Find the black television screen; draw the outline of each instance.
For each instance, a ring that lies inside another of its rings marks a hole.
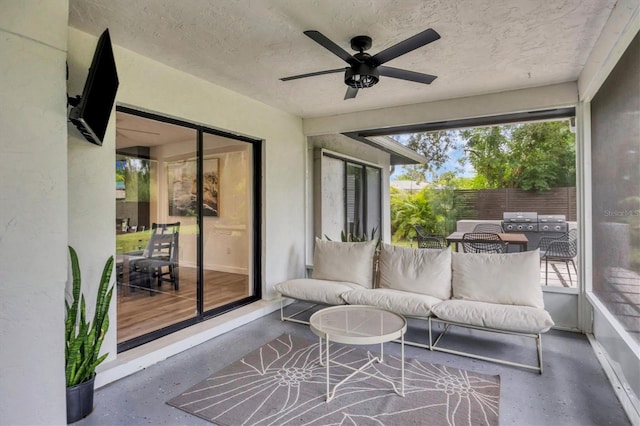
[[[73,107],[69,114],[69,119],[78,129],[88,141],[98,145],[102,145],[104,137],[119,83],[110,37],[108,29],[106,29],[99,38],[98,42],[81,97],[77,106]]]

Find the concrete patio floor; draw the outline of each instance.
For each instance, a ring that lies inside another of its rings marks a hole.
[[[544,375],[522,369],[414,347],[406,346],[406,357],[494,375],[500,375],[501,383],[500,419],[501,425],[626,425],[631,424],[606,377],[586,336],[576,333],[552,330],[543,336]],[[168,405],[166,401],[182,392],[201,380],[284,333],[315,339],[308,326],[280,321],[278,311],[266,316],[101,388],[96,391],[94,412],[76,425],[206,425],[210,423]],[[443,341],[447,346],[484,352],[484,354],[535,363],[535,351],[532,339],[459,329],[451,331]],[[409,338],[422,339],[424,334],[422,323],[410,320]],[[392,343],[385,345],[385,353],[399,354],[400,345]]]

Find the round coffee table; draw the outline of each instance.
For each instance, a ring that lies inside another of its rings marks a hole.
[[[310,330],[319,337],[319,357],[321,365],[326,366],[327,402],[332,400],[338,387],[359,372],[391,384],[398,395],[404,396],[404,337],[407,327],[407,323],[405,318],[393,312],[371,306],[357,305],[342,305],[321,309],[310,317]],[[400,339],[401,347],[401,387],[399,391],[394,382],[386,378],[378,376],[362,371],[374,362],[383,362],[383,343]],[[330,359],[330,342],[352,345],[361,345],[380,344],[380,356],[373,358],[357,369]],[[353,371],[354,372],[339,382],[330,390],[329,369],[331,363]],[[323,338],[325,342],[325,350],[323,355]]]

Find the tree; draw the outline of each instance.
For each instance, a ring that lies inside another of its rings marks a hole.
[[[466,142],[467,157],[479,175],[485,177],[488,188],[514,188],[541,191],[554,187],[575,186],[575,139],[567,121],[553,121],[470,129],[461,132],[461,136]]]
[[[150,162],[149,160],[127,157],[123,172],[126,189],[126,201],[146,202],[150,200]]]
[[[404,173],[398,176],[397,180],[405,180],[419,182],[424,182],[425,178],[424,169],[416,165],[408,165],[404,167]]]
[[[426,157],[429,160],[424,164],[416,165],[409,168],[414,176],[417,171],[422,177],[422,179],[414,179],[412,180],[426,181],[428,172],[434,174],[449,160],[449,153],[457,147],[457,130],[439,130],[441,131],[424,132],[411,134],[405,145],[409,148]]]
[[[467,212],[462,202],[463,200],[457,191],[461,178],[456,177],[455,173],[451,172],[444,172],[435,183],[437,187],[429,189],[427,194],[433,214],[435,222],[435,229],[437,234],[446,236],[455,231],[457,227],[457,221],[463,214]]]
[[[507,137],[502,131],[502,127],[494,126],[492,127],[476,128],[463,131],[461,133],[462,138],[466,140],[466,149],[467,158],[473,166],[477,174],[485,177],[489,188],[494,188],[509,187],[506,178],[509,168],[508,155],[506,151],[507,147]]]

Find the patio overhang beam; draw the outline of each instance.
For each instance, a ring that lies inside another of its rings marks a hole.
[[[383,136],[402,134],[408,134],[453,129],[479,127],[524,122],[554,120],[575,117],[575,107],[567,107],[563,108],[557,108],[497,115],[444,121],[438,122],[424,123],[359,131],[352,133],[359,137],[369,139],[378,136]]]
[[[384,135],[379,135],[368,137],[361,136],[361,132],[349,132],[342,134],[348,137],[379,149],[390,154],[390,165],[396,165],[419,164],[425,164],[428,160],[427,158],[419,154],[413,150],[405,146],[388,136]]]

